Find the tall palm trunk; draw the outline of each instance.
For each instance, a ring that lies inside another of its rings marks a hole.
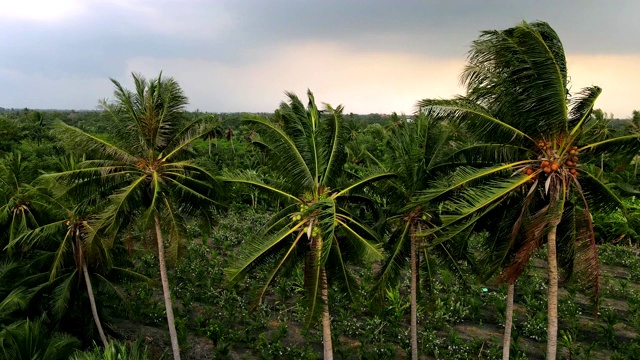
[[[551,360],[556,359],[557,345],[558,320],[557,309],[558,287],[558,272],[557,265],[556,242],[557,223],[553,225],[548,237],[547,251],[548,269],[548,320],[547,343],[547,355],[546,359]]]
[[[101,340],[105,348],[108,346],[108,342],[103,330],[97,311],[93,290],[86,264],[83,264],[82,269],[89,299],[93,318],[95,323]]]
[[[211,156],[211,144],[212,140],[210,134],[208,137],[208,155]]]
[[[514,295],[515,281],[508,282],[507,302],[506,307],[505,326],[505,330],[503,338],[503,360],[509,360],[510,347],[511,341],[511,336],[513,317]]]
[[[410,265],[411,269],[410,288],[410,310],[411,322],[410,326],[411,336],[411,356],[412,360],[418,360],[418,349],[417,326],[417,275],[418,271],[417,266],[417,242],[415,225],[412,223],[410,233]]]
[[[104,331],[98,314],[93,290],[85,260],[83,251],[82,244],[78,243],[79,237],[79,230],[77,227],[73,233],[73,240],[77,249],[78,249],[80,262],[82,260],[82,271],[84,278],[93,318],[95,323],[101,340],[105,349],[108,345],[108,342],[104,333]]]
[[[330,316],[328,302],[328,286],[326,272],[323,266],[321,277],[322,275],[321,296],[323,304],[322,319],[323,340],[324,360],[333,360],[332,342],[332,338],[330,324]]]
[[[164,255],[164,245],[160,225],[160,221],[157,214],[155,216],[155,225],[157,245],[161,279],[168,324],[174,360],[180,360],[180,352],[175,324],[168,278],[166,265]]]
[[[81,244],[78,240],[80,239],[80,229],[76,228],[73,232],[73,240],[75,248],[78,252],[77,262],[82,262],[82,274],[84,277],[84,283],[87,288],[87,293],[89,296],[89,304],[91,307],[91,314],[98,330],[102,344],[106,348],[109,344],[102,328],[102,324],[98,315],[98,309],[96,306],[96,299],[93,295],[93,286],[91,286],[91,278],[89,278],[89,270],[87,270],[87,264],[84,257],[84,251]]]

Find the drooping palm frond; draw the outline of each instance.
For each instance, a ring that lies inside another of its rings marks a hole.
[[[386,291],[392,284],[396,283],[399,278],[408,265],[411,250],[410,243],[410,237],[411,223],[407,221],[400,226],[398,226],[388,235],[391,240],[385,244],[387,256],[380,269],[376,274],[376,281],[372,290],[376,303],[381,304],[386,295]]]
[[[238,281],[250,270],[256,267],[260,264],[260,260],[264,261],[264,258],[273,251],[273,249],[307,224],[307,220],[303,220],[284,227],[270,236],[257,238],[245,243],[235,257],[233,261],[226,270],[226,274],[232,283]]]
[[[578,193],[582,194],[585,198],[590,207],[596,208],[605,212],[612,212],[618,209],[626,210],[623,202],[612,189],[613,184],[607,184],[601,177],[597,175],[597,168],[586,166],[581,169],[581,174],[585,174],[574,182],[574,184]]]

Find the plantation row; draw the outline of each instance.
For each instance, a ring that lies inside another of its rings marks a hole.
[[[311,90],[305,102],[292,92],[273,114],[218,115],[186,112],[187,98],[175,80],[161,75],[150,80],[133,73],[133,91],[114,80],[114,98],[101,102],[101,112],[70,112],[6,111],[1,114],[0,219],[3,262],[0,266],[0,342],[4,359],[158,358],[172,353],[173,358],[318,358],[379,358],[455,358],[486,357],[555,359],[558,355],[558,338],[565,355],[640,357],[637,344],[640,264],[636,253],[640,223],[637,165],[640,148],[640,113],[616,125],[594,105],[602,90],[596,85],[571,94],[561,40],[548,24],[534,21],[502,31],[486,31],[473,43],[463,77],[467,94],[450,100],[423,99],[412,117],[394,115],[385,119],[346,115],[342,106],[319,108]],[[589,342],[594,331],[602,342]],[[602,304],[601,317],[592,316]]]

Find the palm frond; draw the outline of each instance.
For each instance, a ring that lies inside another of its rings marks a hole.
[[[536,143],[534,139],[522,130],[497,118],[493,115],[489,111],[470,99],[463,97],[459,97],[453,100],[431,99],[425,99],[418,102],[419,109],[431,117],[466,125],[474,134],[491,134],[492,139],[500,139],[505,143],[512,143],[516,144],[523,139],[527,139],[533,143]]]
[[[297,202],[302,202],[299,198],[285,191],[276,188],[265,183],[258,177],[256,173],[247,171],[243,172],[239,172],[220,177],[220,179],[225,182],[240,183],[248,184],[277,194],[283,197],[288,198]]]
[[[577,94],[572,97],[570,106],[571,108],[569,115],[569,125],[572,129],[569,136],[575,136],[589,118],[593,109],[595,103],[602,91],[601,87],[592,86],[583,89]]]
[[[71,297],[73,293],[73,287],[77,287],[77,282],[78,278],[77,274],[77,270],[74,270],[66,276],[64,280],[59,283],[55,288],[52,295],[52,310],[55,317],[59,319],[65,314],[71,302]]]
[[[405,221],[400,228],[390,234],[390,241],[386,244],[392,246],[380,269],[375,275],[376,281],[372,290],[378,303],[383,300],[391,284],[395,283],[398,278],[402,273],[402,269],[406,267],[410,253],[410,239],[409,237],[411,225],[410,221]]]
[[[480,168],[466,167],[458,167],[454,173],[443,179],[439,180],[431,186],[431,188],[421,192],[416,196],[413,202],[419,204],[425,204],[431,201],[436,200],[457,190],[471,187],[481,182],[488,182],[500,175],[504,175],[508,171],[512,172],[517,168],[536,162],[536,160],[524,160],[506,164],[501,164],[489,167]],[[518,179],[523,180],[519,176]],[[531,177],[527,177],[529,180]]]
[[[359,180],[347,187],[343,189],[338,192],[331,195],[332,199],[336,199],[339,197],[347,194],[351,191],[359,187],[367,185],[380,180],[391,178],[397,176],[396,174],[387,172],[388,173],[383,173],[375,174],[371,175]]]
[[[581,177],[574,182],[578,192],[582,194],[585,198],[590,207],[596,208],[600,211],[607,212],[612,212],[618,209],[625,210],[625,205],[623,202],[611,188],[613,184],[609,185],[606,184],[601,177],[600,177],[593,173],[598,170],[594,168],[585,166],[579,171],[586,176]]]
[[[278,169],[282,169],[281,173],[286,175],[292,179],[296,185],[306,188],[314,185],[314,177],[306,160],[298,146],[290,136],[281,129],[268,120],[261,117],[252,116],[244,118],[244,121],[251,123],[258,127],[261,131],[261,135],[265,142],[269,144],[270,150],[278,156],[272,157],[275,165]]]
[[[277,246],[292,234],[300,230],[307,222],[305,218],[304,220],[282,229],[276,233],[266,236],[252,239],[244,244],[236,256],[233,261],[225,271],[230,282],[233,283],[239,281],[241,276],[243,276],[249,269],[257,266],[257,260],[267,255],[273,248]]]
[[[508,119],[509,123],[535,139],[551,134],[558,134],[567,130],[567,70],[563,47],[558,36],[548,24],[541,22],[528,23],[524,22],[514,27],[501,31],[485,31],[473,44],[469,54],[469,64],[461,76],[462,81],[467,87],[467,96],[491,109],[498,118]]]
[[[137,161],[136,156],[112,143],[85,132],[79,129],[61,122],[56,123],[56,125],[60,130],[60,134],[64,134],[65,140],[87,150],[96,150],[105,155],[123,162],[134,163]]]
[[[596,142],[583,146],[578,149],[579,152],[588,152],[596,155],[605,154],[620,156],[628,158],[631,158],[637,155],[640,151],[640,133],[637,134],[621,136]]]
[[[334,109],[330,105],[326,104],[327,111],[329,115],[327,121],[323,121],[320,131],[322,143],[321,151],[322,159],[326,159],[326,163],[322,177],[322,185],[329,186],[333,185],[336,181],[336,177],[340,172],[346,160],[345,144],[347,139],[347,130],[343,125],[342,113],[343,107],[339,106]]]

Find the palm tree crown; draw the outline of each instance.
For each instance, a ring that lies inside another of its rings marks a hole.
[[[341,105],[335,109],[327,104],[324,113],[317,108],[312,92],[308,92],[309,102],[306,108],[296,95],[288,93],[289,103],[282,103],[274,120],[253,116],[245,120],[256,127],[262,143],[266,146],[276,179],[260,180],[252,172],[227,177],[227,181],[249,184],[266,190],[289,201],[288,206],[274,216],[265,231],[267,236],[250,240],[241,250],[227,273],[231,281],[236,281],[249,271],[265,262],[271,263],[273,267],[259,296],[263,296],[267,288],[282,268],[304,263],[306,298],[309,302],[309,320],[322,311],[325,346],[325,358],[330,358],[331,352],[327,291],[328,278],[343,285],[350,294],[355,284],[345,264],[369,258],[379,258],[381,254],[375,233],[355,217],[349,209],[349,203],[366,201],[366,197],[353,193],[372,182],[392,175],[388,173],[375,174],[345,185],[343,178],[343,167],[346,157],[345,143],[348,135],[343,124]]]

